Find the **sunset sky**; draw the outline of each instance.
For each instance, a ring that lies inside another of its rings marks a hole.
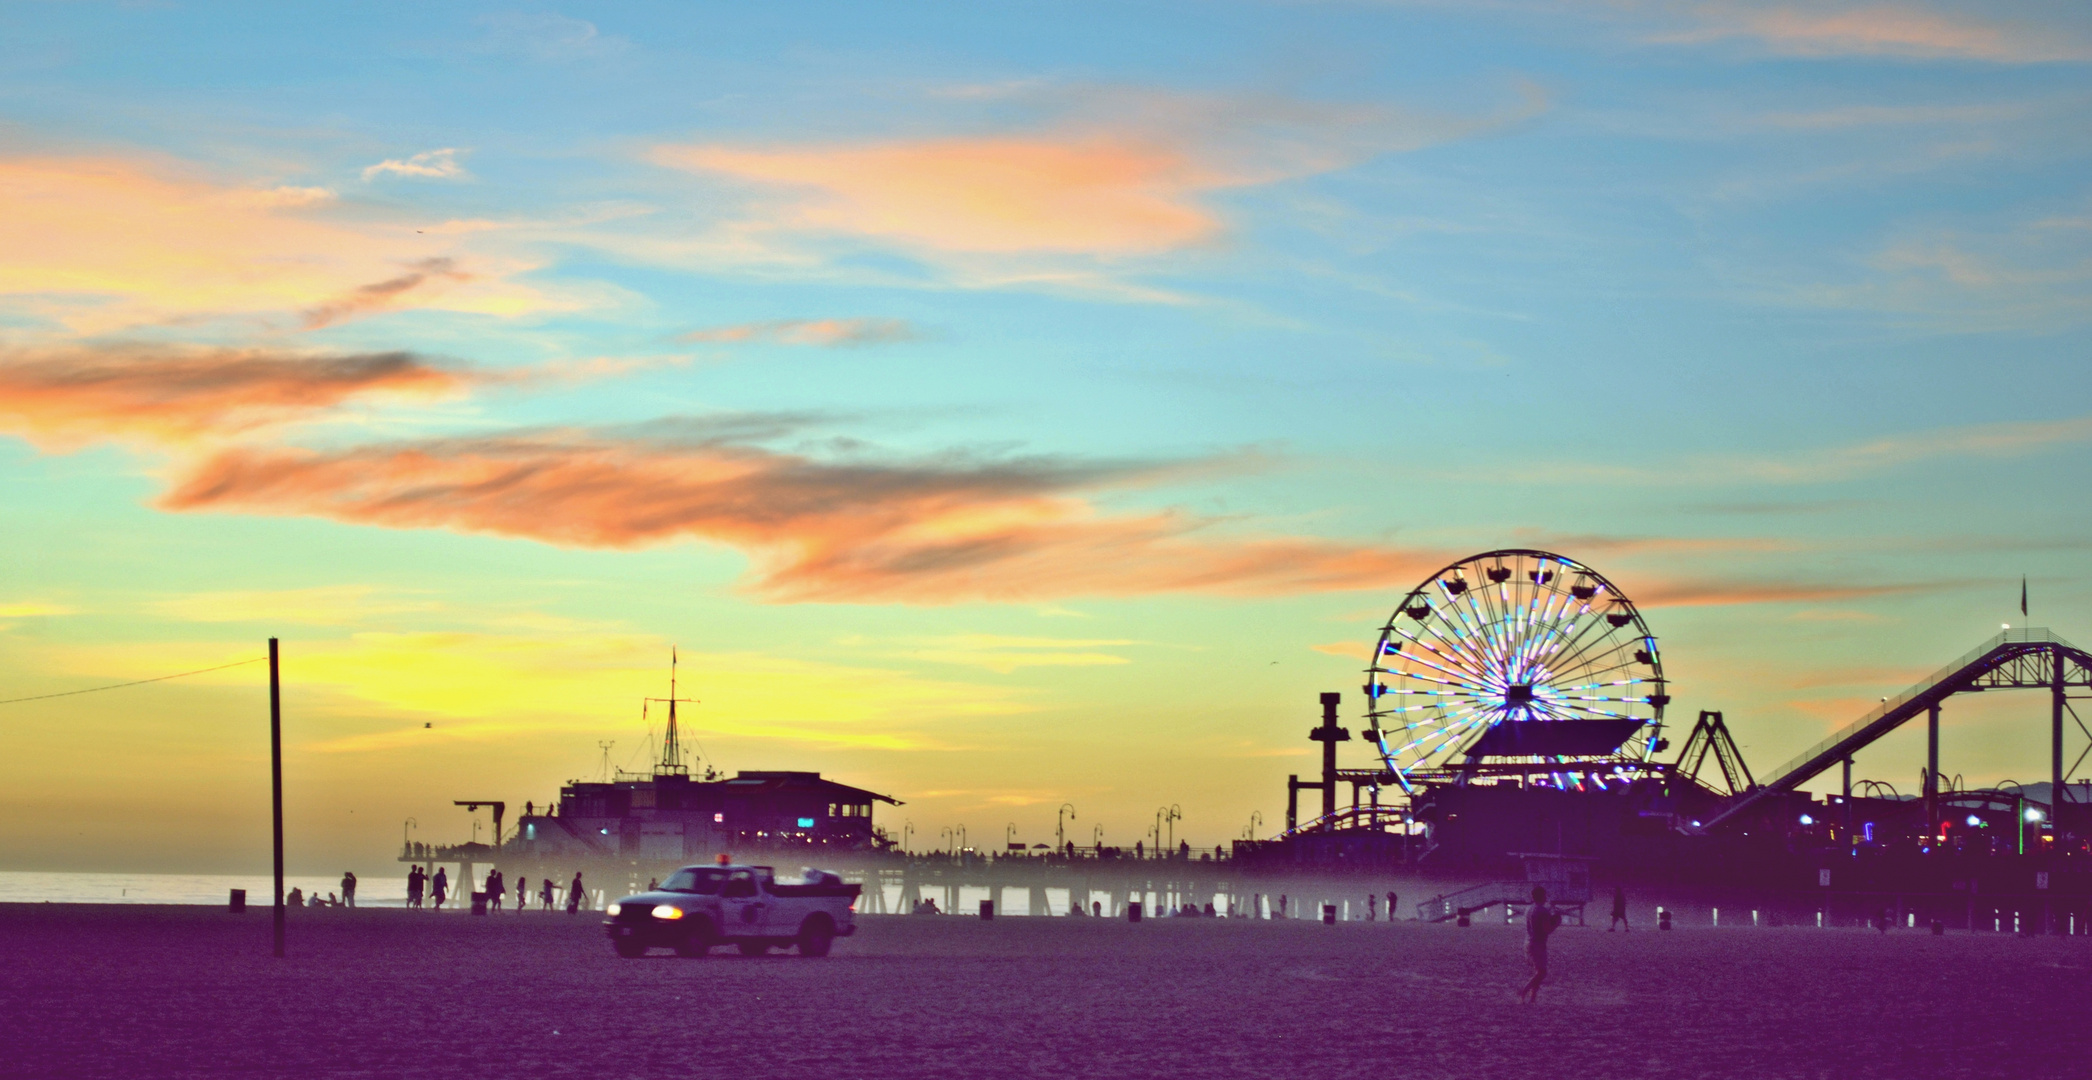
[[[1357,728],[1361,659],[1400,596],[1446,562],[1495,547],[1546,547],[1598,567],[1640,604],[1662,647],[1678,738],[1699,709],[1722,709],[1763,771],[2012,622],[2091,640],[2092,10],[2058,3],[1495,0],[1489,3],[310,5],[15,3],[0,19],[0,699],[47,694],[245,660],[283,639],[292,871],[385,874],[409,818],[420,841],[466,839],[461,797],[543,801],[601,763],[645,767],[644,695],[664,695],[674,646],[704,764],[814,770],[903,799],[878,822],[922,848],[959,825],[976,846],[1052,839],[1057,806],[1074,804],[1069,839],[1132,845],[1162,806],[1181,806],[1177,835],[1205,847],[1281,824],[1286,773],[1308,771],[1317,692],[1338,689]],[[268,860],[265,672],[252,665],[149,686],[0,707],[0,868],[252,870]],[[1944,770],[1977,780],[2046,778],[2044,698],[1988,694],[1949,705]],[[1922,756],[1908,731],[1862,756],[1858,772],[1912,790]]]

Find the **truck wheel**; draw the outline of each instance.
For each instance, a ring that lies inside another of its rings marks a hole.
[[[620,939],[613,942],[614,950],[618,956],[629,959],[642,957],[647,951],[647,945],[635,939]]]
[[[816,915],[809,918],[802,927],[796,941],[799,954],[805,957],[820,957],[828,955],[835,935],[832,922],[824,916]]]
[[[738,948],[742,955],[751,957],[767,955],[770,945],[761,941],[743,941],[738,944]]]
[[[709,920],[701,917],[696,919],[685,936],[675,944],[676,955],[687,958],[700,958],[708,955],[710,949],[715,941],[714,931]]]

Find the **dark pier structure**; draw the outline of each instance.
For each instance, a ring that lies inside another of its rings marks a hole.
[[[495,802],[497,843],[405,848],[402,861],[489,865],[562,880],[576,868],[615,886],[720,854],[785,866],[816,862],[864,885],[867,913],[912,911],[929,901],[943,911],[982,899],[1049,914],[1123,914],[1136,902],[1152,910],[1276,914],[1280,898],[1367,917],[1402,889],[1411,918],[1465,920],[1493,906],[1513,915],[1537,883],[1574,910],[1615,886],[1665,896],[1721,925],[1799,921],[2092,934],[2092,780],[2079,778],[2092,738],[2071,704],[2092,692],[2092,656],[2045,629],[2006,629],[1768,774],[1753,773],[1720,711],[1701,711],[1674,750],[1665,715],[1671,696],[1656,638],[1624,592],[1590,567],[1551,552],[1505,548],[1449,565],[1403,598],[1373,644],[1356,727],[1344,726],[1344,693],[1323,692],[1308,739],[1320,746],[1320,774],[1288,777],[1285,829],[1208,853],[1183,848],[1132,856],[1115,848],[1010,844],[1006,851],[904,852],[873,824],[874,807],[896,799],[805,772],[689,773],[677,742],[673,680],[662,757],[650,773],[565,785],[555,806],[529,807],[508,832]],[[2010,690],[2043,695],[2048,780],[1969,790],[1940,763],[1939,721],[1953,696]],[[1854,756],[1890,732],[1923,721],[1929,738],[1918,792],[1853,776]],[[1801,787],[1836,768],[1837,792],[1818,798]]]
[[[1590,568],[1548,552],[1505,549],[1451,565],[1408,595],[1384,627],[1364,687],[1366,721],[1357,741],[1376,759],[1366,768],[1340,768],[1336,748],[1353,734],[1338,724],[1339,694],[1321,694],[1322,722],[1307,734],[1324,752],[1318,779],[1289,778],[1287,829],[1272,840],[1237,841],[1231,861],[1246,870],[1415,875],[1452,882],[1500,879],[1465,891],[1473,903],[1429,901],[1423,917],[1447,917],[1512,899],[1537,881],[1587,895],[1593,881],[1758,895],[1768,919],[1798,907],[1818,919],[1862,911],[1878,919],[2092,932],[2092,783],[2077,776],[2092,748],[2092,735],[2071,706],[2092,688],[2092,656],[2045,629],[2007,629],[1763,777],[1751,773],[1721,712],[1702,711],[1673,757],[1662,714],[1670,699],[1655,641],[1625,595]],[[1941,770],[1937,727],[1950,697],[2018,689],[2045,695],[2046,781],[1969,791]],[[1890,732],[1915,721],[1928,727],[1921,790],[1904,795],[1883,782],[1853,778],[1853,756]],[[1800,788],[1833,769],[1840,770],[1839,792],[1819,799]],[[1321,793],[1321,815],[1302,822],[1297,802],[1303,789]]]

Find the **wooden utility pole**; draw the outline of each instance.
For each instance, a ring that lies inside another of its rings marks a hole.
[[[273,955],[278,958],[285,957],[285,906],[280,688],[278,639],[271,637],[268,642],[270,722],[274,875],[273,936]]]

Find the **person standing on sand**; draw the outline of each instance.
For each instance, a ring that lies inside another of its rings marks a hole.
[[[411,909],[421,909],[425,883],[425,876],[421,867],[416,864],[411,866],[407,884],[407,906]]]
[[[1395,891],[1391,890],[1386,893],[1388,921],[1393,922],[1396,918],[1398,896]]]
[[[550,878],[544,878],[540,895],[542,910],[549,912],[554,909],[554,895],[555,887]]]
[[[566,901],[566,912],[571,915],[577,913],[585,893],[582,875],[578,870],[573,878],[568,890]]]
[[[1552,910],[1546,903],[1545,888],[1535,886],[1532,892],[1532,903],[1526,919],[1527,941],[1526,952],[1535,972],[1529,981],[1518,993],[1519,1000],[1537,1004],[1537,993],[1547,974],[1547,938],[1562,922],[1562,916]]]
[[[440,910],[446,900],[448,891],[447,868],[439,866],[435,873],[432,888],[432,898],[433,906],[436,910]]]
[[[1627,904],[1623,886],[1616,885],[1612,901],[1611,916],[1608,932],[1613,932],[1615,926],[1624,928],[1627,932],[1631,932],[1631,926],[1628,921]]]
[[[504,880],[499,870],[495,869],[490,871],[485,883],[484,889],[490,909],[499,912],[502,898],[506,892]]]
[[[355,907],[355,890],[358,882],[352,871],[345,871],[342,881],[342,894],[344,903],[350,907]]]
[[[1377,898],[1372,894],[1368,894],[1366,898],[1366,921],[1371,922],[1376,921],[1377,913],[1376,907],[1377,903]]]

